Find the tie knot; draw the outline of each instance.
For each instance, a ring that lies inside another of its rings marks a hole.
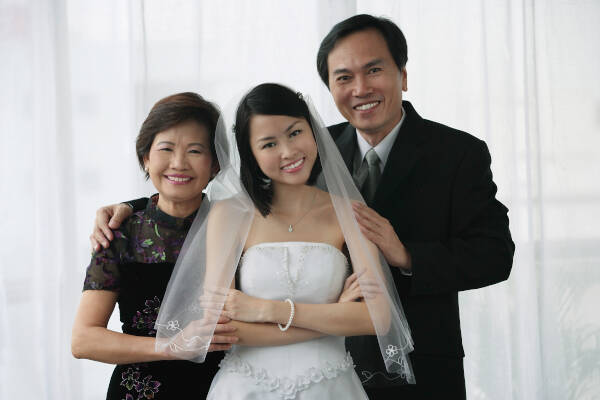
[[[377,164],[381,161],[380,160],[374,148],[370,148],[365,155],[365,158],[368,164],[372,166],[375,165],[379,165]]]

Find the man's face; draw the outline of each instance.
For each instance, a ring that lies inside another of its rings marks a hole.
[[[402,91],[407,91],[406,80],[406,70],[399,70],[392,57],[383,36],[374,28],[353,33],[339,40],[328,56],[329,88],[339,111],[363,136],[373,146],[380,142],[393,128],[400,120],[402,116]]]

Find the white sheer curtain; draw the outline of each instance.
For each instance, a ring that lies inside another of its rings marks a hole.
[[[335,22],[359,12],[388,16],[402,28],[409,42],[408,91],[405,96],[423,116],[470,132],[488,142],[499,197],[510,209],[511,228],[517,249],[512,275],[506,283],[461,294],[461,314],[469,399],[588,399],[600,397],[600,314],[595,310],[600,299],[600,161],[598,157],[600,144],[600,56],[598,52],[600,5],[597,1],[511,0],[504,2],[464,1],[277,1],[143,1],[0,0],[0,133],[1,196],[0,219],[0,399],[103,399],[112,366],[70,357],[70,329],[89,255],[88,235],[96,207],[152,192],[137,168],[134,149],[135,133],[152,103],[168,94],[191,89],[223,105],[230,104],[252,85],[266,81],[280,81],[311,95],[328,123],[342,120],[315,70],[315,54],[321,39]],[[119,330],[118,316],[114,315],[109,326]]]

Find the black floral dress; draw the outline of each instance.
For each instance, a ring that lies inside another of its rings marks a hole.
[[[139,336],[155,336],[154,324],[175,262],[195,214],[185,218],[175,218],[164,213],[156,207],[157,196],[153,196],[148,202],[145,210],[134,213],[115,233],[115,237],[108,249],[95,253],[87,270],[84,286],[84,290],[109,290],[118,292],[118,302],[123,333]],[[123,400],[150,399],[201,399],[205,398],[222,356],[222,352],[208,353],[205,363],[199,364],[187,361],[162,361],[121,365],[116,365],[108,388],[107,399]]]

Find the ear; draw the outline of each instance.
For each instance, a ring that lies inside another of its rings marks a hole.
[[[403,68],[401,73],[402,75],[402,91],[406,92],[407,90],[407,72],[406,68],[407,67]]]
[[[211,179],[215,177],[218,173],[220,170],[220,166],[218,160],[214,160],[211,166]]]
[[[148,167],[147,165],[149,161],[149,156],[147,153],[145,156],[143,156],[144,169],[147,173],[148,171]]]

